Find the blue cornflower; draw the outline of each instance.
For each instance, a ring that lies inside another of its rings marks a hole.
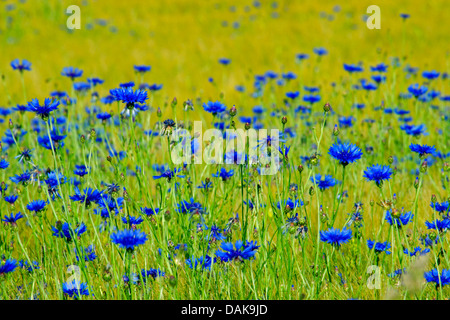
[[[377,74],[376,75],[372,75],[371,77],[373,81],[374,81],[378,84],[386,82],[386,76],[381,75]]]
[[[234,174],[234,170],[227,171],[225,168],[221,168],[216,174],[212,174],[213,177],[219,177],[223,180],[221,181],[226,181],[231,178]]]
[[[311,104],[315,103],[321,100],[321,96],[319,95],[304,95],[303,97],[303,101],[307,102]]]
[[[97,256],[95,252],[95,248],[93,245],[89,245],[88,247],[84,249],[85,253],[84,255],[84,259],[86,262],[90,261],[94,261],[97,257]],[[76,255],[76,256],[77,261],[81,260],[80,259],[78,255]],[[74,248],[75,253],[76,252],[76,248]]]
[[[411,16],[409,14],[401,13],[400,16],[403,20],[405,20]]]
[[[243,202],[246,206],[247,204],[251,211],[252,210],[253,210],[255,206],[253,202],[250,200],[249,199],[248,203],[244,200]],[[262,204],[259,205],[262,207]]]
[[[387,72],[388,65],[384,64],[385,63],[381,63],[373,67],[371,66],[370,68],[372,72]]]
[[[183,200],[176,206],[178,207],[177,212],[182,213],[190,213],[192,219],[192,217],[203,219],[203,214],[207,214],[201,203],[197,202],[195,202],[193,198],[190,198],[190,202],[186,201],[187,200]]]
[[[211,181],[210,181],[206,183],[203,181],[201,181],[201,185],[197,186],[198,189],[205,189],[207,191],[213,186]]]
[[[67,136],[68,135],[61,135],[59,131],[55,128],[51,131],[50,132],[50,136],[53,142],[55,143],[63,141]]]
[[[106,186],[106,190],[107,194],[108,194],[112,196],[114,194],[118,194],[118,193],[120,190],[120,186],[118,184],[112,183],[110,184],[102,182],[103,183],[101,184]]]
[[[375,245],[375,242],[369,239],[367,241],[368,248],[371,249],[375,246],[375,253],[380,254],[378,253],[384,252],[388,255],[391,254],[391,252],[387,250],[390,249],[391,245],[391,244],[386,241],[387,242],[377,242]]]
[[[278,149],[281,154],[283,157],[283,158],[287,160],[288,159],[288,155],[290,150],[290,146],[287,146],[285,144],[283,150],[280,146]]]
[[[19,59],[14,59],[10,64],[13,69],[14,70],[18,70],[21,72],[25,71],[23,70],[31,71],[31,64],[28,60],[24,59],[23,59],[21,64]]]
[[[28,102],[28,104],[27,111],[34,112],[34,113],[42,118],[42,120],[46,121],[52,111],[57,110],[60,103],[58,100],[53,100],[49,98],[45,98],[44,103],[44,105],[40,106],[38,99],[34,99],[30,102]]]
[[[419,68],[415,67],[412,67],[408,65],[408,66],[405,67],[404,72],[405,70],[408,74],[412,74],[414,75],[418,72]]]
[[[151,70],[151,66],[143,65],[134,65],[134,70],[139,73],[145,73],[150,71]]]
[[[88,168],[84,165],[75,165],[74,174],[81,177],[88,174]]]
[[[413,84],[415,85],[411,85],[408,87],[408,91],[417,98],[418,97],[424,94],[428,91],[428,88],[424,86],[420,86],[417,84]]]
[[[440,213],[448,212],[449,208],[450,209],[449,203],[450,202],[446,201],[441,203],[436,202],[436,203],[431,202],[430,205],[433,209]]]
[[[235,88],[236,91],[241,92],[245,92],[245,87],[241,85],[236,85]]]
[[[58,143],[52,139],[50,139],[48,135],[43,135],[45,136],[38,136],[37,140],[38,140],[39,145],[45,148],[45,149],[52,150],[52,146],[53,148],[53,149],[57,150],[61,148],[65,145],[63,141],[58,142]],[[53,136],[50,137],[53,138]]]
[[[80,281],[74,280],[71,282],[66,282],[62,284],[63,293],[68,296],[76,299],[80,298],[80,296],[84,295],[88,296],[89,292],[87,287],[87,283],[80,283]]]
[[[146,282],[149,277],[155,279],[158,277],[163,277],[165,276],[165,272],[161,271],[163,270],[152,268],[151,268],[148,270],[142,269],[141,271],[141,275],[144,283]]]
[[[434,282],[436,285],[436,289],[438,289],[440,285],[443,286],[450,284],[450,270],[444,269],[443,268],[440,274],[439,273],[438,269],[434,269],[430,271],[423,274],[425,278],[428,283]]]
[[[13,272],[17,267],[17,261],[14,259],[7,259],[4,263],[0,264],[0,276],[4,275],[5,274]]]
[[[74,82],[73,84],[73,88],[76,92],[80,93],[84,93],[91,89],[91,87],[90,83],[84,82]]]
[[[120,248],[124,248],[128,251],[132,251],[138,246],[144,244],[147,240],[147,235],[143,232],[139,230],[135,229],[136,230],[130,229],[126,229],[112,234],[111,237],[113,243],[118,244]]]
[[[393,272],[387,275],[389,276],[387,277],[394,278],[397,276],[399,276],[407,272],[405,272],[406,270],[406,268],[403,269],[398,269]]]
[[[111,104],[115,101],[115,97],[111,95],[107,95],[109,96],[103,97],[99,100],[103,103],[107,105]]]
[[[230,64],[231,60],[226,58],[221,58],[217,61],[221,64],[226,65]]]
[[[267,78],[272,79],[276,79],[278,76],[279,75],[275,72],[270,70],[266,72],[265,75]]]
[[[358,203],[355,203],[355,207],[356,211],[347,214],[350,215],[350,218],[346,224],[345,227],[350,226],[355,222],[357,222],[355,227],[358,228],[362,226],[363,218],[362,212],[360,211],[362,207],[362,204]]]
[[[62,76],[70,77],[73,82],[74,78],[82,77],[83,72],[84,71],[77,68],[69,67],[65,67],[61,73]]]
[[[296,92],[286,92],[285,96],[286,94],[286,98],[287,97],[293,100],[299,97],[300,94],[299,91],[294,91]]]
[[[9,164],[9,162],[4,159],[1,159],[0,162],[0,169],[4,169],[8,168]]]
[[[315,48],[314,47],[313,52],[319,56],[322,56],[327,54],[328,52],[325,48],[321,47],[317,48]]]
[[[122,197],[116,198],[118,199],[113,198],[110,194],[104,195],[106,194],[103,194],[100,201],[98,203],[100,209],[100,215],[104,218],[108,218],[110,217],[110,213],[114,213],[114,215],[117,215],[122,208],[123,203],[124,199]],[[98,210],[94,209],[94,214],[99,214]]]
[[[342,230],[338,229],[331,228],[326,231],[320,231],[320,241],[325,242],[337,247],[340,247],[341,244],[346,243],[352,238],[352,233],[351,229],[347,229],[345,226]]]
[[[339,126],[343,128],[348,128],[353,126],[354,122],[356,119],[352,116],[344,117],[346,116],[342,116],[338,118],[339,124]]]
[[[56,196],[60,197],[58,190],[59,186],[63,184],[67,181],[65,176],[61,173],[58,173],[53,171],[48,173],[48,177],[45,181],[48,187],[48,191],[54,200],[54,196]]]
[[[5,117],[6,117],[14,112],[12,110],[11,108],[5,108],[1,107],[0,110],[0,116]]]
[[[446,230],[450,228],[450,219],[446,219],[440,220],[437,219],[431,222],[427,221],[425,223],[428,229],[434,229],[439,231],[440,232],[446,231]]]
[[[440,96],[440,92],[439,91],[431,90],[427,93],[427,96],[432,100]]]
[[[422,145],[416,144],[414,144],[410,143],[412,144],[408,147],[414,152],[419,153],[419,156],[422,157],[427,154],[432,154],[435,152],[436,152],[435,146]]]
[[[175,168],[172,170],[168,169],[161,173],[161,175],[154,175],[153,178],[154,179],[166,178],[169,183],[175,176],[182,178],[185,176],[183,175],[177,175],[178,172],[182,171],[182,168]]]
[[[345,64],[344,62],[343,66],[345,71],[350,72],[348,73],[361,72],[364,70],[361,66],[353,64]]]
[[[381,165],[377,164],[367,168],[364,172],[364,177],[369,181],[374,181],[378,187],[381,187],[383,180],[388,180],[390,179],[393,172],[389,165]]]
[[[339,144],[335,143],[330,148],[328,153],[335,159],[339,161],[344,167],[350,163],[352,163],[361,158],[363,154],[361,150],[358,146],[348,143],[343,144]]]
[[[417,254],[422,255],[426,254],[426,253],[430,252],[430,249],[428,248],[423,249],[423,251],[419,246],[415,248],[414,249],[414,250],[410,252],[406,247],[403,252],[408,255],[412,256],[416,256]]]
[[[435,79],[439,77],[440,73],[434,70],[430,71],[423,71],[422,73],[422,77],[427,78],[425,79],[431,80]]]
[[[363,89],[369,91],[376,90],[377,88],[377,87],[374,83],[370,83],[368,82],[364,79],[361,80],[361,85]]]
[[[240,164],[244,163],[245,159],[242,154],[237,152],[236,150],[234,150],[227,152],[224,156],[224,160],[225,164]]]
[[[147,99],[148,99],[147,92],[142,90],[138,89],[134,91],[133,90],[132,88],[116,88],[118,89],[114,89],[110,90],[110,94],[113,96],[116,101],[121,101],[126,104],[127,108],[134,108],[134,104],[137,103],[144,104]]]
[[[30,264],[27,260],[20,260],[19,263],[19,267],[23,269],[25,269],[29,272],[32,272],[33,270],[40,269],[39,264],[37,261],[33,261],[31,265]]]
[[[23,114],[26,110],[27,112],[27,106],[25,105],[21,105],[17,104],[15,108],[14,106],[13,109],[14,111],[18,111]]]
[[[31,149],[25,148],[14,158],[19,160],[17,161],[22,164],[23,160],[28,161],[30,161],[32,157],[32,153],[31,152],[35,149]]]
[[[15,203],[18,198],[18,196],[16,195],[8,195],[10,196],[6,196],[5,195],[4,200],[7,202],[11,204],[11,205]]]
[[[104,80],[98,78],[92,77],[94,78],[87,78],[87,83],[94,87],[100,84],[103,84],[104,82]]]
[[[312,86],[314,87],[307,86],[302,87],[304,88],[304,90],[311,93],[318,92],[321,90],[319,89],[321,88],[317,87]]]
[[[25,185],[26,184],[31,180],[31,173],[28,171],[25,172],[21,174],[18,174],[10,178],[11,181],[18,184],[21,183]]]
[[[433,238],[428,234],[420,236],[420,240],[421,242],[424,246],[429,247],[433,246],[433,245],[438,243],[439,239],[439,236],[433,237]]]
[[[71,241],[74,236],[81,236],[87,229],[86,225],[82,222],[74,231],[72,227],[71,227],[69,223],[65,222],[62,224],[58,221],[55,226],[51,227],[53,234],[52,233],[53,236],[62,238],[69,242]]]
[[[119,86],[121,88],[131,88],[135,86],[135,85],[134,81],[128,81],[130,82],[120,83]]]
[[[22,141],[24,136],[27,132],[28,131],[21,131],[20,134],[18,133],[13,132],[9,129],[8,129],[4,131],[5,135],[2,139],[3,142],[9,146],[11,146],[15,145],[16,141],[19,142],[21,142]]]
[[[259,105],[255,106],[252,109],[253,113],[257,115],[259,115],[263,114],[265,110],[263,106]]]
[[[196,258],[192,257],[188,259],[186,259],[186,263],[191,269],[195,269],[200,265],[202,270],[207,269],[207,270],[211,270],[211,267],[213,263],[216,263],[216,258],[212,258],[208,255],[206,255],[199,258]]]
[[[400,129],[405,131],[408,135],[418,136],[422,134],[423,135],[427,135],[426,128],[427,127],[423,124],[419,125],[409,125],[405,124],[401,126],[400,125]]]
[[[229,242],[227,243],[225,242],[221,244],[221,250],[216,250],[216,256],[220,258],[224,262],[234,261],[235,260],[240,261],[247,260],[254,257],[259,246],[256,246],[256,241],[254,245],[253,242],[247,242],[244,246],[242,240],[237,240],[233,248],[233,243]]]
[[[290,81],[288,80],[293,80],[297,78],[297,75],[295,73],[291,72],[286,72],[288,73],[282,73],[282,78],[287,80]]]
[[[122,217],[122,221],[124,224],[128,224],[130,227],[139,225],[140,224],[144,221],[142,217],[138,216],[140,217],[127,216],[129,217]]]
[[[148,90],[153,91],[158,91],[162,89],[163,85],[161,84],[157,85],[159,84],[151,84],[153,85],[149,85],[147,88]]]
[[[68,197],[73,201],[79,202],[81,203],[85,203],[85,206],[88,207],[90,206],[92,202],[99,204],[99,203],[102,199],[102,195],[103,191],[95,190],[91,188],[87,188],[83,189],[84,194],[81,194],[81,193],[77,186],[75,189],[75,195]]]
[[[37,213],[42,211],[44,210],[47,203],[46,201],[42,200],[34,200],[29,203],[28,203],[26,207],[29,211]]]
[[[64,91],[52,91],[50,94],[50,95],[52,98],[56,98],[60,99],[66,97],[68,97],[68,94]]]
[[[252,118],[253,117],[244,116],[240,116],[239,119],[240,122],[245,124],[246,123],[250,123],[250,124],[258,119],[256,118],[258,117],[254,117]]]
[[[409,110],[405,110],[397,108],[395,108],[394,111],[396,114],[402,116],[410,113],[410,111]]]
[[[211,228],[210,232],[210,236],[208,238],[209,241],[220,241],[226,239],[226,237],[221,233],[222,229],[221,229],[215,225],[212,225]]]
[[[113,116],[107,112],[101,112],[103,113],[98,113],[96,116],[96,118],[100,120],[105,121],[111,118]]]
[[[296,213],[296,214],[286,219],[286,223],[282,226],[283,232],[283,234],[288,230],[295,227],[296,225],[297,227],[300,223],[298,216],[298,213]]]
[[[296,54],[296,58],[301,61],[302,60],[304,60],[310,57],[309,56],[308,54],[298,53],[300,54]]]
[[[413,212],[405,212],[403,213],[399,216],[394,218],[392,215],[391,210],[387,210],[389,211],[386,211],[386,214],[385,218],[387,222],[391,225],[393,225],[394,223],[399,227],[403,227],[401,226],[406,225],[410,222],[411,222],[414,216],[415,215],[411,213]]]
[[[209,101],[208,103],[204,103],[203,106],[204,110],[215,115],[218,113],[221,113],[225,111],[226,110],[226,106],[220,102],[219,101],[213,102]]]
[[[298,207],[303,206],[303,201],[301,200],[295,199],[294,201],[289,198],[286,200],[284,200],[280,202],[277,202],[277,208],[280,209],[282,208],[288,211],[290,211]]]
[[[281,143],[285,143],[286,141],[282,132],[281,132],[277,135],[269,135],[269,134],[264,138],[261,139],[257,141],[258,143],[258,147],[265,149],[265,148],[270,147],[271,147],[273,143],[276,145],[280,145]]]
[[[148,216],[150,216],[158,214],[160,210],[160,208],[156,208],[153,210],[152,208],[142,207],[141,208],[140,207],[141,211],[141,212]]]
[[[22,218],[24,217],[21,213],[21,212],[16,213],[18,214],[10,213],[10,216],[5,215],[4,217],[5,218],[1,220],[5,222],[5,224],[9,224],[12,226],[17,226],[17,221]]]
[[[138,285],[139,283],[139,277],[136,273],[132,273],[131,276],[131,280],[134,285]],[[130,278],[129,276],[125,274],[122,278],[125,284],[128,284],[130,280]]]
[[[320,189],[322,191],[334,186],[339,182],[330,175],[326,175],[322,177],[320,174],[316,174],[315,177],[311,177],[310,179],[313,184],[315,179],[315,182]]]

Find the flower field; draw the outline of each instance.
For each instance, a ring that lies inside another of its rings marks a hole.
[[[0,5],[1,76],[0,115],[0,299],[5,300],[337,300],[358,299],[445,300],[450,295],[450,106],[448,20],[445,1],[379,1],[381,28],[369,29],[367,8],[374,3],[363,1],[330,2],[274,0],[266,1],[129,1],[5,0]],[[70,28],[70,23],[79,21],[79,28]],[[75,13],[65,10],[75,5]]]

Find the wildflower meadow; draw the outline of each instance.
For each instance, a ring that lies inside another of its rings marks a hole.
[[[5,300],[415,300],[448,300],[450,293],[450,156],[449,15],[446,1],[290,1],[286,0],[204,1],[8,0],[0,2],[0,156],[0,299]]]

